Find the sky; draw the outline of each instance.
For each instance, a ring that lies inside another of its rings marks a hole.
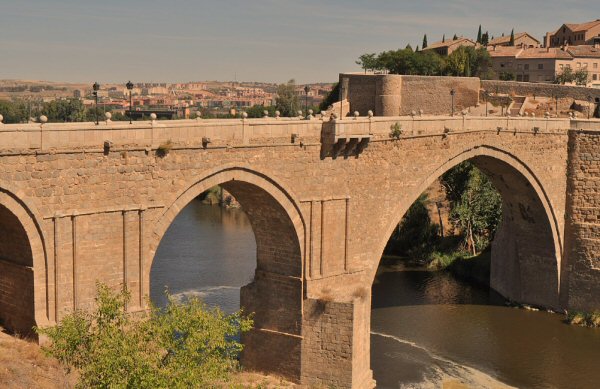
[[[579,23],[600,18],[600,1],[560,0],[502,0],[498,1],[464,0],[441,1],[425,0],[213,0],[0,0],[0,79],[28,79],[73,82],[170,82],[180,82],[200,80],[284,82],[293,78],[299,83],[336,81],[340,72],[360,70],[355,62],[360,54],[420,45],[425,32],[430,43],[455,34],[475,38],[479,24],[493,36],[526,30],[541,40],[546,32],[555,30],[564,23]]]

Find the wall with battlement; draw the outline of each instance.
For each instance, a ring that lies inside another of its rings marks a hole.
[[[420,76],[394,75],[351,74],[340,74],[342,97],[347,99],[350,103],[350,112],[357,111],[364,116],[370,109],[378,116],[390,116],[409,115],[413,111],[418,112],[422,109],[426,115],[449,115],[452,109],[452,98],[449,91],[455,89],[454,106],[457,113],[463,109],[474,106],[478,103],[480,83],[479,78]]]

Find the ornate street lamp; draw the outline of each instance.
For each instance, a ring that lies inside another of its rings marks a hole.
[[[451,116],[454,116],[454,97],[456,93],[455,89],[453,87],[450,91],[451,99],[451,103],[452,107]]]
[[[134,85],[133,84],[131,81],[128,81],[126,85],[126,87],[129,91],[129,121],[131,125],[132,123],[132,90]]]
[[[93,85],[93,94],[95,98],[95,113],[96,125],[98,125],[99,124],[98,119],[98,91],[100,87],[100,86],[96,81]]]
[[[304,88],[305,96],[305,111],[308,115],[308,94],[310,90],[309,86],[307,84]]]

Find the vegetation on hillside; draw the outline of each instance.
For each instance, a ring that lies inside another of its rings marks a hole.
[[[200,300],[192,298],[184,303],[177,303],[172,296],[168,296],[168,304],[163,310],[153,306],[149,313],[136,318],[124,311],[130,297],[126,291],[116,293],[99,283],[95,310],[91,312],[77,311],[63,318],[57,326],[45,329],[36,329],[40,334],[48,337],[52,343],[44,349],[49,355],[56,358],[68,371],[75,370],[79,373],[78,388],[107,388],[112,387],[135,388],[175,388],[208,387],[228,380],[231,373],[239,369],[238,357],[243,345],[237,340],[239,334],[250,330],[253,324],[251,319],[240,312],[227,315],[217,308],[209,309]]]
[[[501,199],[500,195],[486,176],[470,162],[464,162],[451,169],[439,179],[445,190],[447,202],[450,208],[450,218],[455,234],[441,238],[439,231],[439,226],[432,221],[426,206],[428,200],[426,195],[421,195],[411,206],[390,239],[384,254],[404,257],[437,268],[445,268],[458,259],[477,257],[488,249],[493,238],[501,217]],[[474,262],[465,266],[471,266]]]

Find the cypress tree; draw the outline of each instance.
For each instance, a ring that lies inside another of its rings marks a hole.
[[[509,46],[514,46],[515,44],[514,31],[514,27],[511,32],[510,40],[509,42]]]
[[[458,37],[455,33],[453,39],[453,40],[457,40],[458,38]]]
[[[442,42],[444,43],[445,41],[445,33],[443,36]]]
[[[427,35],[425,34],[423,38],[422,47],[423,49],[427,48],[428,44],[427,39]]]
[[[479,25],[478,34],[477,33],[477,38],[476,42],[481,44],[482,42],[483,44],[482,39],[482,29],[481,25]]]

